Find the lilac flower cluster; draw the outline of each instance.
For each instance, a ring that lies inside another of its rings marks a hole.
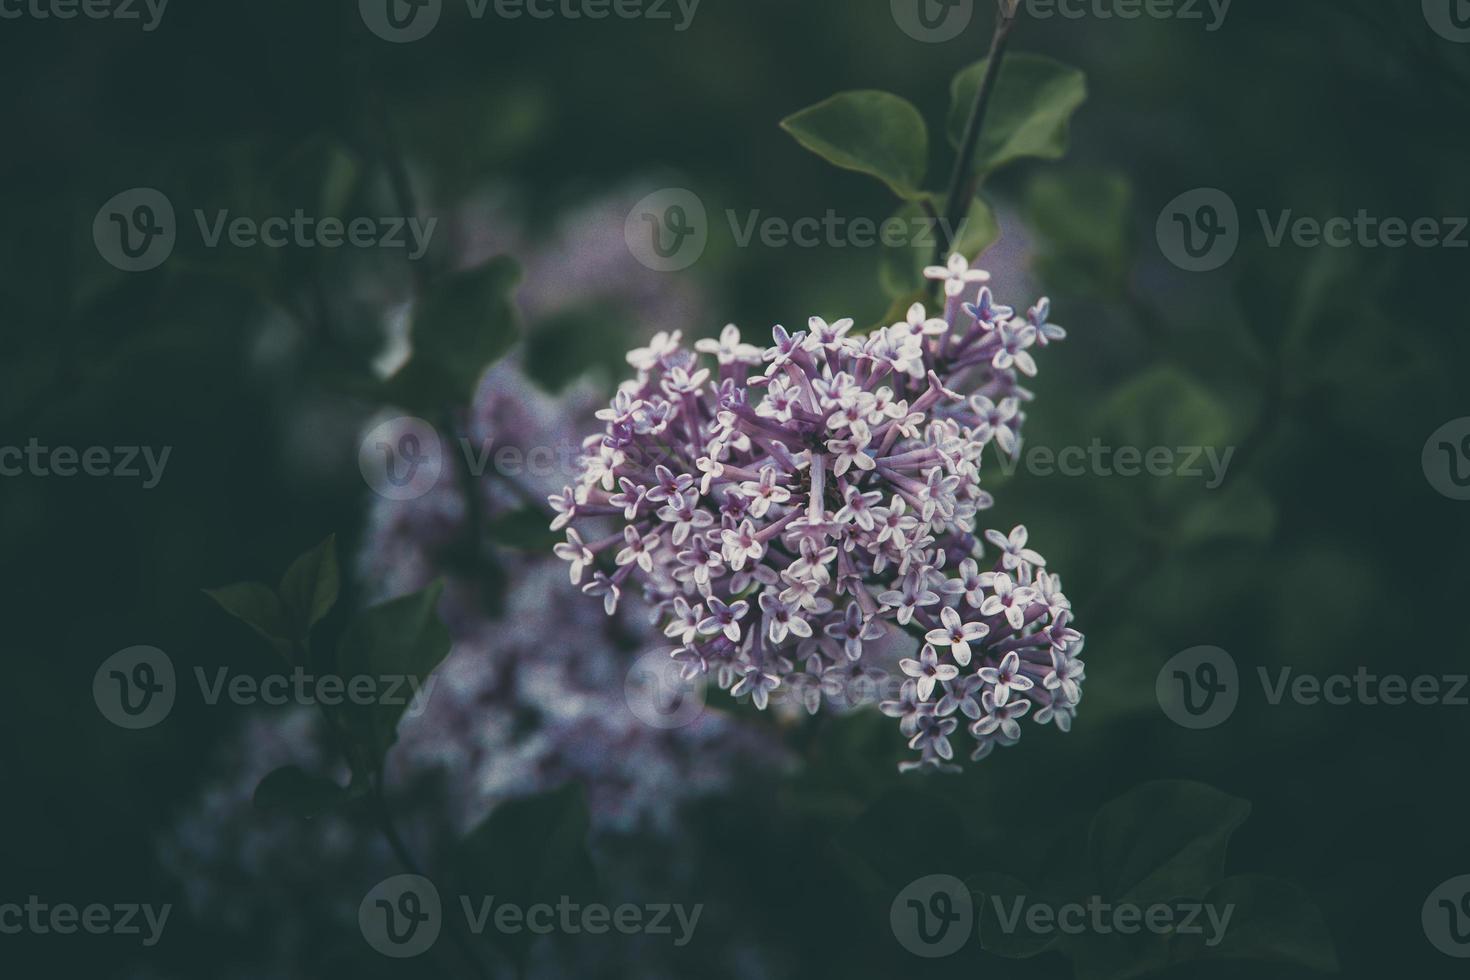
[[[979,479],[984,448],[1015,453],[1028,392],[1018,381],[1037,372],[1033,352],[1065,337],[1044,299],[1021,316],[996,302],[985,283],[990,275],[957,256],[925,273],[945,285],[945,315],[933,317],[918,303],[903,321],[858,337],[851,320],[811,319],[807,330],[793,333],[778,325],[768,347],[745,343],[734,325],[688,349],[675,331],[627,355],[637,374],[598,415],[605,431],[585,439],[577,484],[549,497],[572,580],[614,612],[631,581],[641,585],[687,677],[712,675],[719,686],[763,709],[778,690],[795,697],[811,712],[858,677],[875,686],[887,678],[865,663],[865,647],[899,629],[911,634],[922,648],[901,663],[902,684],[880,708],[898,721],[919,759],[900,767],[945,766],[955,753],[948,738],[966,718],[977,758],[1018,741],[1023,717],[1069,729],[1080,697],[1082,635],[1070,626],[1071,606],[1022,527],[977,535],[977,515],[994,503]]]

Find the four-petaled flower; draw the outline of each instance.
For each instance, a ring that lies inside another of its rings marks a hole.
[[[853,602],[848,605],[842,620],[827,625],[824,630],[827,635],[843,641],[844,651],[849,660],[856,661],[862,656],[863,642],[881,638],[886,632],[883,626],[875,620],[865,620],[862,611],[857,603]]]
[[[951,607],[944,607],[940,616],[942,626],[931,630],[925,635],[925,642],[936,646],[948,646],[952,657],[961,666],[969,665],[971,658],[970,641],[985,637],[990,631],[988,625],[980,622],[963,623],[957,611]]]
[[[1019,655],[1013,650],[1003,657],[998,667],[985,667],[978,672],[978,676],[986,683],[992,685],[991,691],[994,702],[998,707],[1009,702],[1012,691],[1025,691],[1033,688],[1034,681],[1020,673],[1020,664]]]
[[[584,569],[594,561],[594,555],[586,546],[575,529],[569,528],[567,532],[567,541],[556,545],[552,551],[557,557],[569,562],[570,582],[577,585],[581,580]]]
[[[904,674],[917,680],[917,693],[921,700],[928,701],[937,682],[951,680],[958,676],[960,670],[954,664],[939,664],[937,652],[931,644],[924,644],[918,660],[906,659],[901,660],[899,665]]]
[[[926,279],[944,282],[944,291],[949,298],[961,295],[971,284],[988,282],[991,277],[986,270],[971,268],[969,261],[960,253],[950,255],[946,266],[931,266],[924,269],[923,274]]]
[[[710,596],[707,601],[710,614],[698,624],[699,632],[706,635],[722,633],[732,642],[738,642],[741,637],[741,627],[738,621],[746,615],[750,605],[745,599],[728,604],[716,597]]]
[[[1028,700],[1020,699],[1003,704],[997,704],[993,693],[987,689],[982,696],[982,709],[985,715],[971,726],[972,731],[977,737],[999,733],[1006,740],[1014,741],[1020,738],[1019,720],[1029,712],[1032,703]]]
[[[741,342],[740,332],[736,324],[728,324],[723,329],[718,340],[704,339],[696,341],[695,346],[697,352],[715,355],[720,366],[736,364],[758,364],[761,360],[761,350],[757,346]]]

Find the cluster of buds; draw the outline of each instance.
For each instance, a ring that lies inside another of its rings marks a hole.
[[[734,326],[687,349],[674,331],[627,355],[637,374],[598,415],[606,429],[585,440],[577,484],[550,498],[572,580],[613,612],[631,581],[640,585],[687,678],[711,676],[719,686],[763,709],[781,691],[815,713],[826,699],[851,702],[855,682],[877,692],[889,677],[864,654],[902,630],[914,638],[881,710],[896,719],[919,758],[900,767],[947,766],[955,755],[949,739],[963,720],[977,744],[972,759],[1018,741],[1023,717],[1069,729],[1080,697],[1082,635],[1070,627],[1070,605],[1042,556],[1028,546],[1026,528],[977,533],[978,514],[994,503],[979,479],[985,446],[1015,454],[1029,393],[1018,381],[1037,372],[1032,351],[1064,337],[1043,299],[1023,316],[993,300],[985,273],[958,256],[925,274],[944,283],[945,315],[933,317],[917,303],[902,322],[855,337],[852,320],[811,319],[807,330],[792,333],[776,325],[770,347],[746,344]]]

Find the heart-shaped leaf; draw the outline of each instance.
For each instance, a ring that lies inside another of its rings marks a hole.
[[[903,98],[884,91],[860,90],[840,93],[783,119],[780,125],[803,146],[839,167],[871,175],[883,181],[900,197],[912,199],[920,196],[928,159],[928,132],[923,117],[913,105]]]
[[[363,610],[349,625],[339,644],[338,669],[350,691],[355,678],[371,678],[378,696],[365,703],[349,702],[347,720],[364,757],[355,760],[361,766],[375,767],[396,740],[396,728],[412,697],[451,649],[451,637],[435,610],[444,585],[435,583],[422,590]]]
[[[977,145],[974,173],[986,175],[1015,160],[1027,157],[1057,160],[1066,152],[1070,118],[1086,97],[1085,75],[1076,69],[1040,55],[1012,54],[1002,63]],[[959,147],[987,65],[987,58],[961,71],[952,81],[948,131],[952,144]]]
[[[338,598],[340,587],[340,574],[333,535],[295,560],[284,573],[279,589],[279,593],[286,617],[299,637],[304,637],[311,628],[328,614]]]
[[[1138,904],[1200,898],[1222,877],[1229,838],[1250,813],[1250,804],[1205,784],[1186,781],[1148,782],[1102,807],[1094,817],[1089,834],[1089,858],[1105,898]]]
[[[269,642],[273,649],[285,659],[291,658],[293,632],[283,606],[277,594],[264,584],[255,582],[242,582],[215,589],[207,589],[203,591],[229,614],[244,623]]]

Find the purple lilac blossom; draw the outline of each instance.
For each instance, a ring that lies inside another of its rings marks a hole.
[[[904,629],[923,647],[898,665],[907,679],[881,710],[895,718],[919,757],[899,768],[952,767],[950,737],[964,717],[978,759],[1017,740],[1024,716],[1068,730],[1080,696],[1082,635],[1070,626],[1071,606],[1023,527],[978,532],[978,515],[994,503],[979,478],[984,448],[1013,455],[1019,447],[1020,406],[1034,397],[1019,382],[1038,373],[1033,351],[1065,337],[1044,298],[1022,315],[994,301],[985,271],[954,255],[946,265],[925,270],[946,295],[942,317],[915,303],[905,320],[858,338],[851,320],[810,319],[807,331],[774,326],[768,347],[745,343],[734,325],[688,349],[678,331],[661,333],[626,358],[637,373],[597,415],[604,431],[584,439],[578,478],[548,498],[568,539],[557,554],[571,562],[571,577],[614,614],[636,583],[677,647],[671,653],[689,677],[711,675],[719,686],[763,709],[786,688],[814,713],[833,686],[822,682],[865,662],[865,646]]]

